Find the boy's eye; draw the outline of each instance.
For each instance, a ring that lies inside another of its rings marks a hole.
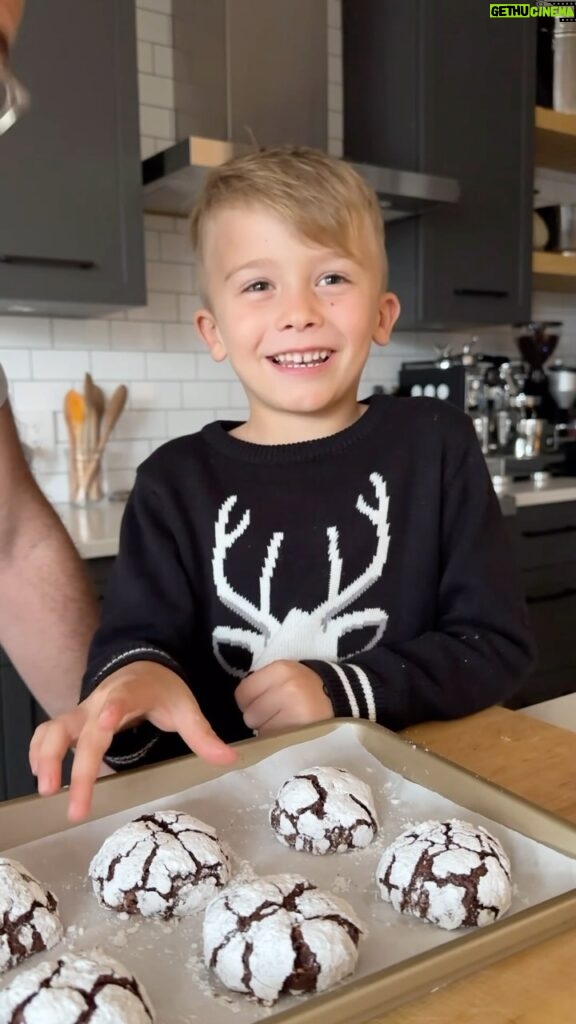
[[[335,285],[347,282],[347,279],[343,274],[334,272],[323,275],[319,282],[322,286],[329,285]]]
[[[259,280],[252,282],[243,288],[241,292],[264,292],[270,288],[270,283],[265,280]]]

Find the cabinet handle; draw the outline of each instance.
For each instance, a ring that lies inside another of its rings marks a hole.
[[[460,297],[480,297],[503,298],[507,298],[510,294],[508,290],[487,289],[469,288],[454,288],[453,294]]]
[[[576,532],[576,525],[569,524],[559,527],[551,528],[540,530],[522,531],[522,536],[528,539],[540,538],[547,536],[563,535]]]
[[[562,590],[548,594],[533,597],[527,596],[526,600],[528,604],[537,604],[546,602],[566,599],[576,596],[576,588],[572,587],[567,587]]]
[[[63,269],[71,269],[88,270],[95,269],[98,265],[92,260],[73,259],[29,256],[22,256],[10,254],[0,255],[0,263],[18,266],[24,266]]]

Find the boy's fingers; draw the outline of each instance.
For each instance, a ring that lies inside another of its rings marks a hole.
[[[284,714],[280,711],[261,726],[258,730],[258,734],[264,736],[268,736],[276,734],[289,727],[288,723],[286,722]]]
[[[125,696],[124,696],[120,688],[113,695],[107,698],[98,715],[98,725],[107,732],[113,733],[119,730],[121,726],[142,716],[135,711],[133,697],[131,701]]]
[[[113,731],[106,730],[98,724],[86,726],[77,742],[71,776],[68,816],[70,821],[79,821],[88,816],[91,807],[93,788],[99,773],[103,757],[113,739]]]
[[[264,669],[258,670],[246,676],[236,688],[234,695],[236,703],[242,713],[256,700],[269,690],[273,684],[273,678],[268,665]]]
[[[281,690],[275,689],[270,689],[262,694],[251,702],[246,708],[243,713],[243,719],[246,726],[251,729],[255,730],[259,730],[282,709],[282,697]]]
[[[69,724],[69,715],[61,719],[45,723],[36,730],[31,743],[30,752],[30,763],[32,772],[37,776],[38,792],[43,795],[50,795],[59,789],[61,782],[61,775],[62,761],[73,743],[75,738]]]
[[[197,706],[189,706],[181,709],[177,721],[177,730],[192,751],[212,764],[226,764],[231,763],[237,758],[237,753],[221,739],[216,734]]]
[[[37,770],[39,753],[42,746],[45,732],[47,723],[43,723],[36,728],[33,734],[29,749],[29,762],[31,770],[34,775],[37,775]]]

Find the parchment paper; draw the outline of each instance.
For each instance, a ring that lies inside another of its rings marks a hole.
[[[282,998],[273,1009],[264,1009],[240,995],[226,993],[210,975],[202,961],[201,916],[175,923],[146,921],[100,909],[86,878],[89,861],[109,833],[138,815],[154,808],[183,810],[213,825],[233,850],[235,870],[243,874],[299,873],[350,901],[367,926],[368,936],[362,942],[356,979],[470,933],[467,929],[448,932],[412,918],[401,916],[380,900],[373,876],[384,847],[412,822],[435,818],[459,817],[485,826],[501,840],[511,859],[515,897],[509,915],[576,888],[576,861],[451,802],[432,791],[408,782],[381,765],[361,744],[350,726],[344,725],[326,737],[291,746],[251,767],[148,804],[3,852],[18,859],[57,894],[67,933],[65,943],[46,954],[29,959],[27,966],[53,958],[66,949],[85,950],[102,947],[132,969],[146,987],[156,1009],[158,1024],[186,1024],[198,1021],[225,1024],[233,1013],[240,1024],[247,1024],[299,1004],[313,996]],[[282,846],[272,835],[268,822],[268,809],[281,783],[295,771],[325,765],[347,768],[371,784],[382,829],[374,843],[364,851],[319,857],[296,852]],[[16,972],[11,970],[2,980],[5,985]]]

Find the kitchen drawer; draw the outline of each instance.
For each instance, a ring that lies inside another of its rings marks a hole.
[[[508,523],[519,564],[521,569],[531,569],[539,566],[560,565],[568,561],[576,562],[576,502],[560,502],[558,503],[518,509],[516,517]]]
[[[535,667],[535,674],[571,667],[576,685],[576,561],[559,566],[542,567],[523,573],[530,624],[537,647],[537,663]]]
[[[521,690],[506,702],[505,706],[511,709],[517,709],[570,694],[576,692],[576,665],[547,672],[536,672],[527,679]]]

